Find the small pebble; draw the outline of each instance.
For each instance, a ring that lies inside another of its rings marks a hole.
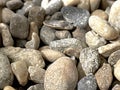
[[[120,85],[118,84],[117,84],[111,89],[114,90],[120,90]]]
[[[100,62],[100,57],[97,51],[98,50],[95,50],[91,48],[87,48],[83,49],[80,53],[80,55],[79,59],[83,69],[86,75],[88,75],[90,73],[95,73],[95,71],[99,68]]]
[[[91,16],[89,19],[89,25],[92,29],[94,31],[101,36],[107,40],[113,40],[117,38],[118,36],[118,32],[113,28],[109,25],[107,21],[97,16]],[[93,21],[94,21],[94,22],[93,23]],[[106,32],[107,32],[107,33],[106,34]]]
[[[29,31],[29,26],[27,18],[22,15],[19,15],[17,14],[13,16],[10,21],[10,31],[13,37],[21,39],[23,39],[27,38]]]
[[[119,73],[120,67],[120,59],[119,59],[114,66],[114,75],[116,78],[116,79],[120,81],[120,71]]]
[[[72,6],[76,5],[81,1],[79,0],[62,0],[62,1],[65,7],[66,6]]]
[[[76,90],[97,90],[97,85],[95,77],[93,74],[88,74],[88,75],[82,78],[78,83],[78,89]]]
[[[45,90],[44,87],[44,85],[42,84],[36,84],[31,86],[26,90]]]
[[[113,78],[112,73],[112,69],[110,65],[109,64],[105,64],[105,62],[102,67],[98,69],[98,70],[95,74],[95,75],[99,89],[102,90],[109,90],[110,85],[111,85]]]
[[[5,86],[3,90],[17,90],[11,86]]]
[[[98,8],[100,4],[101,0],[90,0],[90,4],[91,12],[92,12]]]

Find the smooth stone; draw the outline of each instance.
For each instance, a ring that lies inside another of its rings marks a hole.
[[[114,75],[117,80],[120,81],[120,71],[119,73],[120,67],[120,59],[119,59],[114,66]]]
[[[36,84],[31,86],[26,90],[45,90],[44,87],[44,85],[42,84]]]
[[[10,0],[0,0],[0,7],[5,7],[6,3],[7,2]]]
[[[63,16],[61,12],[57,12],[55,13],[51,16],[50,20],[64,20]]]
[[[63,7],[61,10],[62,13],[64,18],[65,18],[65,20],[69,22],[74,24],[74,26],[79,26],[81,28],[85,28],[87,26],[88,22],[88,21],[90,14],[87,10],[81,8],[77,8],[72,6],[65,6],[67,7]]]
[[[17,90],[11,86],[5,86],[3,90]]]
[[[13,37],[21,39],[23,39],[27,38],[29,31],[29,24],[27,18],[22,15],[19,15],[17,14],[13,16],[10,21],[10,31]]]
[[[62,0],[64,6],[72,6],[76,5],[81,1],[79,0]]]
[[[117,84],[111,89],[114,90],[120,90],[120,85],[118,84]]]
[[[92,12],[98,8],[100,4],[101,0],[90,0],[90,4],[91,12]]]
[[[33,4],[36,6],[41,6],[41,4],[42,0],[32,0]]]

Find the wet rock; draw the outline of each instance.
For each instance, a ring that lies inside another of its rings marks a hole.
[[[46,26],[56,29],[61,29],[64,30],[62,29],[71,30],[73,29],[73,25],[68,22],[67,22],[63,20],[48,20],[50,21],[45,21],[43,22],[45,26]]]
[[[9,29],[7,25],[3,23],[0,23],[1,35],[2,35],[3,45],[6,46],[13,46],[14,42],[11,35],[9,31]]]
[[[112,40],[117,38],[118,37],[118,33],[115,29],[110,26],[106,20],[99,18],[101,17],[95,16],[91,16],[89,19],[89,25],[92,29],[94,31],[101,36],[107,40]],[[93,21],[94,21],[94,22],[93,23]],[[107,32],[107,33],[106,34],[106,32]]]
[[[30,8],[32,9],[29,10],[28,21],[31,22],[35,22],[37,25],[39,29],[41,27],[45,16],[45,12],[44,9],[38,6],[34,6]]]
[[[101,0],[90,0],[90,5],[91,11],[94,11],[95,10],[99,7]]]
[[[99,89],[102,90],[108,90],[112,82],[113,78],[112,73],[112,69],[110,65],[109,64],[105,64],[105,62],[101,68],[99,68],[99,69],[96,73],[95,75]]]
[[[30,41],[26,42],[25,47],[27,48],[34,49],[38,49],[40,44],[40,39],[37,33],[33,32],[32,35],[32,39]]]
[[[87,43],[89,47],[93,48],[97,48],[106,44],[107,43],[105,39],[97,34],[97,33],[93,31],[90,31],[86,33],[85,37],[86,39],[86,43]]]
[[[13,75],[10,64],[9,60],[7,56],[1,53],[0,54],[0,73],[1,71],[0,78],[0,89],[2,89],[6,86],[8,85],[12,85],[14,77],[13,76]]]
[[[30,80],[31,80],[36,83],[44,83],[45,70],[38,66],[29,66],[28,71],[30,76]]]
[[[24,48],[26,43],[28,42],[26,40],[16,39],[15,42],[15,46],[18,47]]]
[[[5,86],[3,90],[17,90],[11,86]]]
[[[99,68],[100,62],[100,58],[98,53],[97,50],[95,50],[91,48],[87,48],[83,49],[80,53],[80,55],[79,59],[83,69],[86,75],[88,75],[90,73],[95,73],[95,71]]]
[[[41,6],[41,4],[42,0],[32,0],[33,4],[36,6]]]
[[[90,74],[88,74],[88,75],[82,78],[78,83],[78,89],[76,90],[97,90],[97,85],[96,80],[94,75]]]
[[[10,23],[10,19],[16,14],[14,12],[7,8],[3,8],[2,11],[2,22],[8,24]]]
[[[23,2],[20,0],[11,0],[7,2],[6,5],[9,9],[14,10],[16,10],[22,7],[23,6]]]
[[[26,61],[19,60],[19,61],[12,63],[11,64],[12,70],[18,81],[20,85],[25,86],[27,84],[28,80],[28,75],[27,66],[25,62]]]
[[[63,20],[64,19],[62,13],[61,12],[57,12],[52,15],[50,20]]]
[[[88,19],[90,15],[88,11],[84,9],[74,7],[70,6],[65,6],[67,7],[63,7],[61,10],[62,13],[64,18],[65,18],[65,20],[69,22],[74,24],[74,26],[79,26],[81,28],[85,28],[87,25]]]
[[[29,31],[29,26],[27,18],[21,15],[16,14],[16,15],[13,16],[10,21],[10,31],[13,37],[21,39],[23,39],[27,38]]]
[[[36,84],[31,86],[26,90],[45,90],[44,87],[44,85],[42,84]]]
[[[48,67],[45,74],[44,85],[45,90],[74,90],[76,86],[78,78],[78,74],[77,69],[74,62],[69,58],[67,57],[62,57],[58,59]]]
[[[51,27],[43,26],[40,31],[40,39],[44,42],[42,43],[48,44],[52,41],[55,40],[56,36],[55,38],[55,29],[49,28]]]
[[[117,84],[111,89],[114,90],[120,90],[120,85],[118,84]]]
[[[120,59],[119,59],[114,66],[114,75],[116,78],[116,79],[120,81],[120,72],[118,72],[120,69]]]
[[[71,6],[76,5],[81,1],[79,0],[62,0],[62,1],[65,7],[66,6]]]
[[[64,54],[58,51],[50,49],[45,49],[41,50],[41,53],[44,59],[49,61],[52,62],[56,61],[58,58],[65,56]]]

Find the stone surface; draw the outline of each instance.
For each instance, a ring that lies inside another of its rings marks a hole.
[[[80,53],[80,55],[79,59],[83,69],[86,75],[88,75],[90,73],[95,73],[95,71],[99,68],[100,62],[100,58],[98,53],[97,50],[95,50],[91,48],[87,48],[83,49]]]
[[[16,14],[14,12],[7,8],[3,8],[2,11],[2,22],[8,24],[10,23],[10,19]]]
[[[34,6],[30,8],[32,9],[29,10],[28,21],[31,22],[35,22],[37,25],[39,29],[41,27],[45,16],[45,12],[44,9],[38,6]]]
[[[15,46],[18,47],[24,48],[27,41],[28,40],[17,39],[13,40],[15,41]]]
[[[63,20],[64,19],[62,13],[60,12],[56,12],[51,16],[50,20]]]
[[[111,54],[117,50],[119,50],[120,48],[120,41],[114,41],[116,42],[112,42],[103,46],[99,47],[98,50],[99,54],[103,55],[105,57],[111,56],[109,55]]]
[[[62,1],[65,7],[66,6],[71,6],[76,5],[81,1],[79,0],[62,0]]]
[[[97,90],[97,85],[96,80],[94,75],[90,74],[88,74],[88,75],[82,78],[78,83],[78,89],[76,90]]]
[[[77,69],[74,62],[69,58],[67,57],[62,57],[58,59],[48,67],[45,73],[44,86],[45,90],[74,90],[76,86],[78,78],[78,74]]]
[[[11,0],[7,2],[6,5],[9,9],[14,10],[16,10],[22,7],[23,6],[23,2],[20,0]]]
[[[36,84],[31,86],[26,90],[45,90],[44,87],[44,85],[42,84]]]
[[[110,26],[106,20],[99,18],[101,17],[95,16],[91,16],[89,19],[89,25],[92,29],[93,30],[98,34],[107,40],[113,40],[117,38],[118,37],[118,33],[115,29]],[[93,23],[93,21],[94,21],[94,22]],[[107,33],[106,34],[106,32],[107,32]]]
[[[116,79],[120,81],[120,71],[119,73],[120,67],[120,59],[119,59],[114,66],[114,75],[116,78]]]
[[[1,53],[0,54],[0,89],[2,89],[6,86],[8,85],[12,85],[14,77],[13,76],[13,75],[10,64],[9,60],[7,56]]]
[[[94,11],[95,10],[99,7],[101,0],[90,0],[90,5],[91,11]]]
[[[19,15],[17,14],[13,16],[10,21],[10,31],[13,37],[21,39],[23,39],[27,38],[29,31],[29,26],[27,18],[22,15]]]
[[[41,4],[42,0],[32,0],[33,4],[36,6],[41,6]]]
[[[55,40],[56,36],[55,35],[55,29],[53,29],[44,25],[41,29],[40,32],[40,38],[44,44],[48,44],[52,41]]]
[[[5,6],[7,1],[10,1],[8,0],[0,0],[0,6],[3,7]]]
[[[44,83],[45,70],[38,66],[29,66],[28,71],[30,76],[30,80],[31,80],[36,83]]]
[[[96,73],[95,75],[99,89],[102,90],[109,90],[109,88],[112,82],[113,78],[112,73],[112,69],[110,65],[109,64],[105,64],[105,62],[101,68],[99,68],[99,69]]]
[[[62,13],[64,18],[65,18],[65,20],[69,22],[74,24],[74,26],[79,26],[81,28],[85,28],[87,25],[89,16],[90,16],[89,12],[87,10],[83,9],[70,6],[65,6],[67,7],[63,7],[61,10]]]
[[[32,35],[32,39],[30,41],[26,42],[25,47],[27,48],[34,49],[38,49],[40,44],[40,39],[37,33],[33,32]]]
[[[2,21],[2,7],[0,7],[0,24]]]
[[[49,62],[54,62],[55,61],[59,58],[65,56],[64,54],[58,51],[50,49],[44,49],[42,50],[41,51],[42,57],[46,60],[51,61]]]
[[[11,86],[5,86],[3,90],[17,90]]]
[[[2,37],[4,47],[5,46],[13,46],[14,42],[10,32],[9,33],[9,29],[7,25],[3,23],[0,23],[0,27],[1,31],[0,30]]]
[[[120,90],[120,85],[118,84],[117,84],[111,89],[114,90]]]
[[[85,35],[86,42],[89,47],[93,48],[97,48],[106,44],[107,43],[105,39],[97,34],[96,32],[92,31],[88,31]]]

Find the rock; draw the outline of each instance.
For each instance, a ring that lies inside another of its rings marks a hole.
[[[25,44],[26,49],[27,48],[34,49],[38,49],[40,44],[40,39],[37,33],[33,32],[32,35],[32,39]]]
[[[41,29],[40,32],[40,38],[43,42],[44,44],[48,44],[52,41],[55,40],[56,36],[55,35],[55,29],[53,29],[44,25]]]
[[[108,63],[112,66],[115,65],[120,58],[120,50],[118,50],[116,51],[111,54],[110,55],[108,59]]]
[[[15,42],[15,46],[18,47],[24,48],[26,43],[28,42],[25,40],[20,39],[16,39]]]
[[[101,0],[90,0],[90,7],[92,12],[98,8],[100,4]]]
[[[105,64],[105,62],[101,68],[99,68],[99,69],[96,73],[95,75],[99,89],[102,90],[109,90],[109,88],[112,82],[113,78],[112,73],[112,69],[110,65],[109,64]]]
[[[45,90],[74,90],[76,86],[78,78],[78,74],[77,69],[74,62],[69,58],[67,57],[62,57],[58,59],[48,67],[45,73],[44,86]]]
[[[10,21],[10,31],[13,37],[21,39],[23,39],[27,38],[29,31],[29,26],[27,18],[21,15],[16,14],[16,15],[13,16]]]
[[[97,34],[96,32],[92,31],[88,31],[85,35],[87,45],[92,48],[97,48],[106,44],[107,43],[105,39]]]
[[[63,20],[64,19],[62,13],[61,12],[57,12],[55,13],[51,16],[50,20]]]
[[[29,10],[28,21],[31,22],[35,22],[37,25],[39,29],[41,27],[45,16],[45,12],[44,9],[38,6],[34,6],[30,8],[32,9]]]
[[[7,8],[3,8],[2,11],[2,22],[8,24],[9,24],[11,19],[15,14],[14,12]]]
[[[106,45],[99,47],[98,50],[99,54],[103,55],[105,57],[111,56],[109,55],[111,54],[117,50],[119,50],[120,48],[120,41],[116,41],[111,43],[110,43]]]
[[[25,62],[25,61],[20,60],[18,61],[17,61],[13,63],[11,63],[12,70],[18,81],[20,85],[25,86],[27,84],[28,80],[28,75],[27,66]]]
[[[114,75],[116,78],[116,79],[120,81],[120,73],[118,72],[120,69],[120,59],[119,59],[114,66]]]
[[[92,29],[94,31],[101,36],[107,40],[113,40],[117,38],[118,37],[118,33],[115,29],[110,26],[106,20],[104,20],[97,16],[91,16],[89,19],[89,25]],[[93,21],[94,21],[94,22],[93,23]],[[107,32],[107,33],[106,34],[106,32]]]
[[[59,39],[72,38],[71,33],[69,31],[64,30],[60,31],[56,31],[55,34],[58,39]]]
[[[97,90],[97,85],[95,77],[93,74],[88,74],[88,75],[82,78],[78,83],[78,89],[76,90]]]
[[[29,35],[28,35],[27,39],[30,40],[31,40],[32,36],[32,33],[35,32],[37,34],[39,34],[39,32],[37,24],[35,22],[31,22],[30,25]]]
[[[10,64],[9,60],[7,56],[1,53],[0,54],[0,89],[2,89],[6,86],[8,85],[12,85],[14,77],[13,76],[13,75]]]
[[[44,87],[44,85],[42,84],[36,84],[31,86],[26,90],[45,90]]]
[[[41,6],[41,4],[42,0],[32,0],[33,4],[36,6]]]
[[[81,28],[85,28],[87,25],[88,19],[90,15],[88,11],[84,9],[74,7],[70,6],[65,6],[67,7],[63,7],[61,10],[62,13],[64,18],[65,18],[65,20],[69,22],[74,24],[74,26],[79,26]]]
[[[42,50],[41,51],[42,57],[46,60],[51,61],[49,62],[54,62],[55,61],[59,58],[65,56],[64,54],[58,51],[50,49],[44,49]]]
[[[7,25],[3,23],[0,23],[0,27],[1,31],[0,31],[2,35],[3,45],[6,46],[13,46],[14,45],[14,41],[13,41],[10,31],[9,33],[9,29]]]
[[[14,10],[16,10],[22,7],[23,6],[23,2],[20,0],[11,0],[7,2],[6,5],[9,9]]]
[[[93,13],[92,11],[92,16],[94,16],[94,15],[99,17],[105,20],[109,19],[108,18],[108,14],[104,11],[100,9],[95,10]]]
[[[118,84],[117,84],[111,89],[114,90],[120,90],[120,85]]]
[[[71,6],[76,5],[81,1],[79,0],[62,0],[62,1],[65,7],[66,6]]]
[[[8,0],[0,0],[0,7],[5,7],[7,1],[10,1]]]
[[[11,86],[5,86],[3,90],[17,90],[15,89]]]
[[[45,49],[49,49],[51,48],[47,45],[41,47],[40,46],[39,51],[41,51]]]
[[[88,75],[90,73],[95,73],[95,71],[99,68],[100,62],[100,58],[98,53],[97,50],[95,50],[91,48],[87,48],[83,49],[80,53],[80,55],[79,59],[83,69],[86,75]]]
[[[31,80],[36,83],[44,83],[45,70],[38,66],[29,66],[28,71],[30,76],[30,80]]]
[[[118,1],[115,1],[113,5],[112,4],[109,16],[109,20],[108,20],[111,25],[112,26],[117,30],[120,32],[120,26],[119,25],[120,21],[119,17],[120,13],[119,10],[120,12],[120,0],[116,0]]]
[[[73,25],[70,23],[63,20],[48,20],[50,21],[45,21],[43,22],[45,26],[46,26],[56,29],[61,29],[64,30],[62,29],[68,30],[72,30],[73,29]]]
[[[50,0],[42,0],[41,5],[41,7],[45,9],[46,8],[47,8],[49,1]]]
[[[0,7],[0,24],[2,21],[2,7]]]

